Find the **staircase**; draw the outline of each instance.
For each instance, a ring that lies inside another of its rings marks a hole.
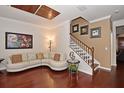
[[[98,63],[95,63],[94,59],[95,61],[94,56],[94,47],[91,48],[84,43],[74,36],[75,35],[70,34],[70,48],[84,61],[90,66],[92,70],[92,71],[93,76],[94,74],[97,69],[99,65]]]

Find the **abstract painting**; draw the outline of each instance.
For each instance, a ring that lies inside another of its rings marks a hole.
[[[6,49],[26,49],[34,47],[33,46],[33,36],[32,35],[24,34],[16,33],[6,32]]]

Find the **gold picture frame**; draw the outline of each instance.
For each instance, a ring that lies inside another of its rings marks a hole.
[[[75,24],[77,25],[73,25],[72,28],[72,32],[74,33],[79,31],[79,24]]]
[[[96,27],[98,28],[93,28],[90,30],[91,36],[91,38],[100,38],[101,36],[101,27]]]
[[[88,33],[88,25],[84,25],[86,26],[81,26],[80,29],[80,35],[87,35]]]

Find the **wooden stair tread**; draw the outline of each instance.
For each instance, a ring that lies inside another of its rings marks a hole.
[[[95,68],[94,69],[98,66],[100,65],[96,63],[95,62],[93,67],[93,63],[91,66],[90,64],[91,68]]]

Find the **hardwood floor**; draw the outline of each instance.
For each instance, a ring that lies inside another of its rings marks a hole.
[[[85,88],[89,87],[90,88],[101,87],[105,88],[110,87],[124,87],[124,64],[117,67],[118,68],[113,67],[111,72],[104,70],[100,69],[92,79],[92,76],[86,74],[81,72],[79,72],[78,79],[76,79],[76,75],[72,75],[72,78],[69,77],[69,74],[67,70],[59,72],[56,72],[52,70],[47,67],[39,67],[28,70],[22,72],[14,73],[0,73],[0,87],[3,88],[80,88],[85,87]]]

